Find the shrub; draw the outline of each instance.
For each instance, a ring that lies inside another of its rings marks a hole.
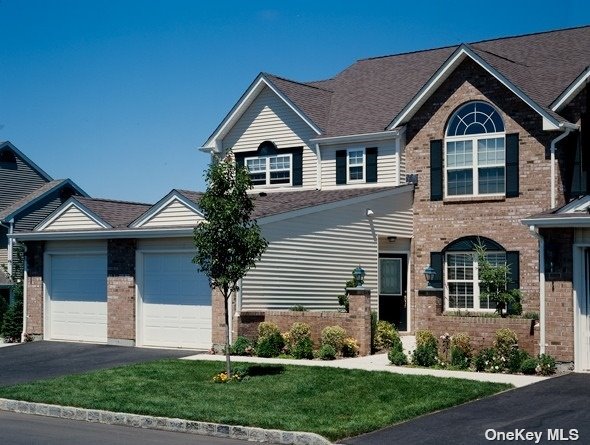
[[[276,357],[280,355],[284,346],[284,342],[283,338],[277,327],[277,331],[268,334],[259,338],[256,347],[256,354],[261,357]]]
[[[536,373],[545,376],[551,375],[555,373],[556,369],[556,364],[555,360],[552,356],[545,354],[540,354],[538,358],[536,369]]]
[[[436,338],[433,333],[427,330],[416,331],[416,349],[413,354],[412,359],[413,364],[426,367],[434,366],[438,361],[438,346]]]
[[[253,344],[247,337],[239,336],[230,348],[230,354],[233,355],[244,356],[248,356],[252,355],[253,351]]]
[[[508,355],[508,359],[506,363],[506,370],[511,373],[521,372],[523,362],[531,357],[529,353],[523,350],[517,348],[513,348]]]
[[[336,358],[336,354],[337,354],[336,350],[332,345],[328,344],[324,344],[320,349],[318,355],[321,360],[333,360]]]
[[[496,350],[493,348],[486,348],[479,351],[479,352],[475,357],[473,361],[474,366],[476,371],[482,372],[490,370],[493,368],[495,362]]]
[[[538,364],[537,358],[536,360],[534,357],[529,357],[523,360],[521,364],[520,370],[523,374],[528,375],[534,375],[536,372],[536,368]]]
[[[291,311],[304,312],[308,311],[307,310],[304,306],[299,304],[300,305],[296,305],[290,308]]]
[[[498,351],[498,353],[506,358],[510,355],[511,350],[517,347],[518,343],[518,338],[516,333],[512,330],[507,328],[503,328],[496,331],[496,337],[494,342],[494,346]]]
[[[311,338],[311,328],[309,324],[301,322],[294,322],[289,331],[290,339],[294,344],[306,338]]]
[[[277,324],[273,322],[261,322],[258,327],[258,335],[259,339],[266,337],[276,333],[281,333]]]
[[[346,338],[345,338],[343,343],[342,352],[343,357],[355,357],[358,355],[359,351],[359,345],[356,339],[352,337],[348,337]]]
[[[376,350],[390,349],[396,337],[399,337],[395,328],[393,324],[383,320],[377,322],[376,328],[375,341],[375,346]]]
[[[7,342],[20,342],[23,325],[23,304],[22,299],[18,299],[11,304],[9,306],[6,312],[5,312],[3,321],[0,327],[1,334]]]
[[[377,328],[378,316],[376,311],[371,311],[371,353],[373,353],[377,350],[375,344]]]
[[[400,366],[407,365],[408,361],[407,357],[403,351],[395,350],[396,349],[391,349],[388,354],[388,358],[391,363],[396,366]]]
[[[461,369],[465,369],[469,367],[472,355],[472,349],[470,341],[471,341],[470,336],[466,333],[459,333],[451,338],[450,359],[451,365],[457,367]]]
[[[293,347],[291,352],[294,358],[299,359],[314,359],[313,352],[313,343],[310,337],[304,337],[295,343],[294,347]]]
[[[321,337],[321,341],[322,345],[331,345],[336,351],[338,354],[342,349],[343,344],[346,337],[346,331],[342,327],[338,326],[328,326],[322,330]]]

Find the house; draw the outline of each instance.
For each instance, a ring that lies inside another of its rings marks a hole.
[[[86,196],[85,192],[69,179],[54,180],[44,171],[10,142],[0,142],[0,265],[5,269],[0,269],[0,297],[8,302],[12,285],[10,278],[13,272],[13,262],[17,260],[14,250],[14,242],[8,239],[7,235],[18,231],[32,230],[38,223],[52,212],[71,196],[76,195]]]
[[[577,369],[590,369],[587,291],[573,288],[575,267],[584,271],[584,233],[567,228],[553,235],[530,217],[544,215],[587,193],[587,88],[590,59],[590,27],[581,27],[360,60],[328,80],[301,83],[265,73],[258,76],[200,149],[223,155],[231,149],[237,162],[248,168],[253,179],[258,222],[270,244],[259,264],[244,278],[232,309],[238,314],[288,308],[300,304],[311,310],[337,309],[337,297],[355,265],[366,269],[366,285],[372,289],[372,304],[380,318],[394,322],[405,334],[428,328],[440,333],[466,331],[484,342],[500,327],[514,327],[529,351],[550,353],[561,361],[574,362]],[[200,338],[219,339],[222,309],[214,292],[207,314],[194,315],[185,328],[168,326],[156,316],[151,326],[143,307],[150,302],[150,274],[160,272],[175,259],[156,256],[188,252],[191,225],[199,221],[198,194],[174,190],[135,220],[116,227],[104,218],[95,218],[95,228],[68,225],[52,231],[50,225],[61,226],[59,211],[31,232],[14,236],[37,248],[37,260],[67,249],[100,240],[108,274],[106,341],[145,345],[146,331],[170,332],[171,343],[177,346],[210,316],[212,329]],[[539,325],[536,329],[528,320],[481,318],[495,310],[492,302],[480,298],[474,245],[484,243],[491,261],[510,265],[511,286],[522,290],[524,312],[538,313]],[[29,278],[34,273],[34,301],[28,301],[38,323],[29,332],[44,336],[51,314],[41,306],[53,297],[42,293],[41,283],[51,282],[54,271],[43,271],[29,247]],[[579,259],[573,262],[565,253],[578,238]],[[547,235],[555,247],[550,261],[544,243]],[[423,272],[430,266],[437,273],[428,283]],[[156,300],[161,304],[171,291],[163,289]],[[182,302],[179,289],[175,305]],[[111,279],[124,283],[120,288]]]

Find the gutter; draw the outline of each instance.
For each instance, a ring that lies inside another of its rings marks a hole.
[[[194,227],[182,227],[184,228],[162,229],[147,229],[125,230],[110,229],[108,230],[96,230],[76,231],[62,232],[58,231],[32,232],[15,233],[9,236],[10,239],[27,241],[36,240],[68,240],[91,239],[110,239],[133,238],[168,238],[175,237],[192,236]]]
[[[544,354],[546,345],[546,316],[545,293],[545,262],[544,253],[545,249],[544,242],[544,238],[540,235],[538,227],[533,225],[529,226],[530,233],[538,240],[539,268],[539,285],[540,307],[539,318],[540,316],[540,338],[539,342],[540,350],[539,349],[540,354]]]

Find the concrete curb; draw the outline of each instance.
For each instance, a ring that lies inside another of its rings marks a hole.
[[[140,428],[179,432],[224,438],[239,439],[256,442],[264,442],[285,445],[331,445],[330,441],[315,433],[273,430],[251,427],[221,424],[180,419],[123,413],[29,402],[0,398],[0,410],[5,411],[82,421]]]

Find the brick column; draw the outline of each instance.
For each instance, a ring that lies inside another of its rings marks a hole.
[[[371,293],[370,289],[362,287],[357,287],[353,288],[347,288],[349,299],[349,315],[355,336],[359,343],[359,355],[363,356],[371,354]]]
[[[415,303],[415,322],[413,327],[413,331],[427,329],[431,329],[432,320],[437,316],[442,315],[443,311],[443,289],[428,288],[420,289],[416,294]]]
[[[26,244],[26,260],[27,276],[24,284],[26,299],[25,303],[26,317],[23,328],[24,334],[32,336],[34,340],[43,338],[43,324],[44,306],[43,283],[43,264],[44,246],[43,242],[31,242]]]
[[[135,283],[135,261],[136,242],[132,239],[114,239],[108,240],[107,279],[107,333],[108,343],[117,345],[134,346],[136,338],[135,313],[136,306]]]

